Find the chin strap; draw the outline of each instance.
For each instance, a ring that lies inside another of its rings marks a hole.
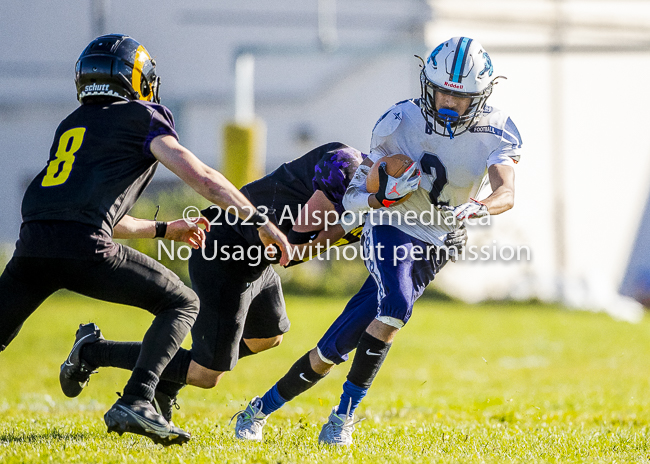
[[[134,89],[131,82],[126,77],[125,75],[120,72],[117,76],[122,82],[124,86],[124,88],[130,95],[133,100],[139,100],[140,98],[140,93]]]
[[[448,131],[450,139],[454,139],[451,123],[457,121],[459,118],[459,114],[452,110],[445,108],[441,108],[443,109],[438,110],[438,115],[440,115],[442,119],[446,129]]]

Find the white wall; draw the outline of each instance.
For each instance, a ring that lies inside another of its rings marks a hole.
[[[509,77],[496,86],[489,103],[508,111],[520,130],[524,144],[522,158],[516,170],[516,207],[495,219],[491,230],[474,231],[478,243],[505,242],[514,245],[530,245],[533,258],[530,263],[455,263],[441,275],[438,284],[467,299],[538,296],[542,298],[557,297],[557,281],[563,281],[565,302],[580,307],[622,312],[622,317],[639,314],[637,310],[615,296],[628,262],[631,249],[649,192],[650,164],[650,139],[647,134],[650,94],[644,91],[650,66],[650,49],[627,53],[615,52],[566,53],[562,59],[562,73],[558,88],[562,102],[561,109],[553,107],[551,54],[538,51],[520,52],[528,46],[544,46],[554,41],[553,29],[534,23],[553,17],[555,2],[541,1],[520,2],[508,1],[495,2],[488,13],[493,17],[509,19],[503,23],[478,22],[467,19],[487,12],[473,8],[478,2],[470,0],[433,2],[441,18],[432,24],[429,34],[429,46],[452,35],[466,35],[478,39],[490,53],[496,73]],[[650,6],[645,2],[576,2],[566,1],[562,18],[570,24],[583,22],[583,26],[566,33],[566,43],[575,46],[605,46],[648,43],[648,31],[637,32],[650,17]],[[556,248],[553,231],[557,223],[565,231],[565,275],[559,275],[554,256]],[[557,217],[553,204],[555,181],[561,169],[564,173],[565,218]],[[560,166],[553,162],[554,118],[563,121],[563,134],[559,141],[562,155]],[[613,26],[598,35],[588,21]],[[616,24],[628,24],[628,31],[617,29]],[[458,15],[451,15],[452,6]],[[520,20],[528,26],[517,25]]]
[[[448,266],[434,284],[469,301],[487,298],[556,298],[558,276],[554,256],[554,226],[563,221],[566,235],[566,300],[580,306],[603,307],[620,283],[648,194],[650,139],[645,132],[650,96],[646,91],[650,52],[566,54],[562,82],[564,134],[562,146],[566,197],[566,218],[556,218],[552,198],[559,167],[552,164],[554,118],[558,110],[552,107],[550,54],[512,52],[513,48],[553,43],[553,2],[504,0],[486,4],[476,0],[432,0],[438,18],[430,25],[426,47],[416,38],[431,14],[424,0],[339,0],[338,38],[344,52],[329,56],[318,51],[317,0],[284,0],[271,3],[260,0],[155,2],[112,0],[108,12],[106,32],[126,32],[145,44],[158,61],[163,100],[175,113],[182,141],[208,163],[219,167],[222,127],[233,116],[234,52],[242,46],[270,46],[272,50],[256,55],[256,110],[268,126],[267,171],[321,143],[338,140],[367,151],[372,127],[379,116],[394,102],[419,95],[417,60],[411,57],[454,35],[466,35],[481,41],[491,55],[497,73],[509,78],[497,85],[489,103],[508,111],[519,127],[525,146],[517,172],[516,209],[494,219],[492,227],[471,230],[471,244],[528,246],[533,254],[530,262],[509,263],[497,262],[456,263]],[[25,183],[44,165],[56,124],[76,106],[72,67],[83,48],[92,38],[89,1],[31,1],[29,15],[20,0],[4,0],[0,17],[0,109],[0,241],[14,242],[20,221],[19,205]],[[568,44],[644,43],[643,27],[650,19],[644,2],[603,2],[566,2],[566,21],[618,22],[632,26],[596,33],[587,26],[566,35]],[[387,54],[351,53],[350,47],[371,47]],[[300,131],[311,134],[306,143],[297,138]],[[158,179],[171,175],[160,169]],[[290,52],[301,46],[303,53]]]

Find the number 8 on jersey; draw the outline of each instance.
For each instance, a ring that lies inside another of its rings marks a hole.
[[[58,148],[54,159],[50,160],[48,165],[46,174],[41,184],[44,187],[48,187],[62,185],[67,181],[75,161],[75,154],[81,147],[85,134],[86,128],[82,127],[77,127],[64,132],[60,138]]]

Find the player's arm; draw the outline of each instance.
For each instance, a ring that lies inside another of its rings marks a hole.
[[[401,176],[396,178],[388,175],[385,168],[387,164],[382,162],[378,169],[379,183],[379,189],[377,193],[369,193],[366,188],[366,179],[374,162],[367,158],[359,167],[345,194],[343,203],[347,210],[353,213],[358,213],[384,207],[388,207],[408,194],[414,191],[418,188],[420,181],[420,172],[415,163],[411,163],[411,165]]]
[[[492,194],[482,201],[486,206],[490,215],[497,215],[509,210],[514,206],[514,183],[515,175],[513,167],[505,164],[493,164],[488,169],[488,175],[492,190]]]
[[[244,195],[229,181],[219,172],[206,165],[194,155],[191,151],[184,147],[171,135],[162,135],[155,138],[151,143],[151,151],[158,160],[202,196],[225,210],[232,205],[237,211],[240,218],[248,218],[256,209]],[[282,232],[267,219],[264,224],[258,227],[260,238],[266,247],[275,244],[281,249],[282,253],[280,264],[284,265],[289,262],[290,245]],[[251,221],[256,222],[257,213]]]
[[[368,156],[361,164],[358,169],[346,192],[343,203],[347,210],[356,213],[384,207],[378,196],[382,193],[386,194],[387,182],[383,182],[384,185],[380,185],[380,191],[377,193],[369,193],[366,188],[366,179],[374,163]],[[414,174],[410,171],[403,176],[405,180]],[[386,178],[381,180],[388,181],[388,177],[384,171],[379,175]]]
[[[289,237],[290,243],[296,248],[300,255],[303,255],[301,251],[304,247],[307,251],[303,254],[308,256],[310,247],[313,254],[317,254],[330,246],[346,234],[342,226],[336,222],[338,215],[333,204],[322,191],[316,190],[301,210],[301,215],[299,220],[293,227]]]
[[[156,232],[155,221],[135,218],[126,215],[114,226],[113,233],[113,238],[121,239],[155,238]]]
[[[517,129],[513,122],[508,118],[505,124],[501,141],[499,147],[488,156],[488,175],[492,190],[491,194],[482,201],[472,200],[455,208],[453,213],[459,221],[467,218],[484,216],[488,214],[495,215],[508,211],[514,206],[514,184],[515,180],[514,167],[520,158],[521,138]]]
[[[381,208],[383,206],[377,198],[375,194],[370,193],[366,192],[368,195],[368,205],[373,209]],[[365,191],[365,184],[367,176],[374,163],[368,156],[363,162],[362,165],[364,164],[369,167],[364,173],[363,184],[363,188]]]
[[[513,167],[505,164],[493,164],[488,169],[488,174],[492,190],[492,192],[488,197],[481,201],[473,199],[466,203],[455,207],[451,206],[443,206],[442,209],[452,213],[458,221],[462,221],[466,219],[479,218],[489,215],[497,215],[509,210],[514,206],[514,171]]]
[[[205,217],[200,217],[190,221],[183,219],[161,223],[163,225],[156,228],[156,221],[136,218],[126,215],[114,227],[113,234],[113,238],[120,239],[156,238],[158,235],[158,231],[162,231],[160,238],[187,243],[194,248],[204,247],[206,236],[204,230],[198,226],[203,225],[209,232],[210,226],[209,222]]]
[[[343,204],[347,211],[355,213],[363,212],[382,207],[381,203],[377,199],[375,195],[368,192],[366,188],[366,179],[374,163],[368,156],[360,165],[356,172],[347,189],[343,200]]]

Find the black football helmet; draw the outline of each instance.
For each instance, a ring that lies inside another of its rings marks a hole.
[[[111,34],[98,37],[91,42],[81,54],[76,64],[75,73],[75,81],[78,100],[83,104],[87,98],[98,96],[114,97],[125,100],[140,100],[160,102],[158,93],[160,80],[155,71],[155,62],[144,47],[138,42],[129,36],[118,34]]]

